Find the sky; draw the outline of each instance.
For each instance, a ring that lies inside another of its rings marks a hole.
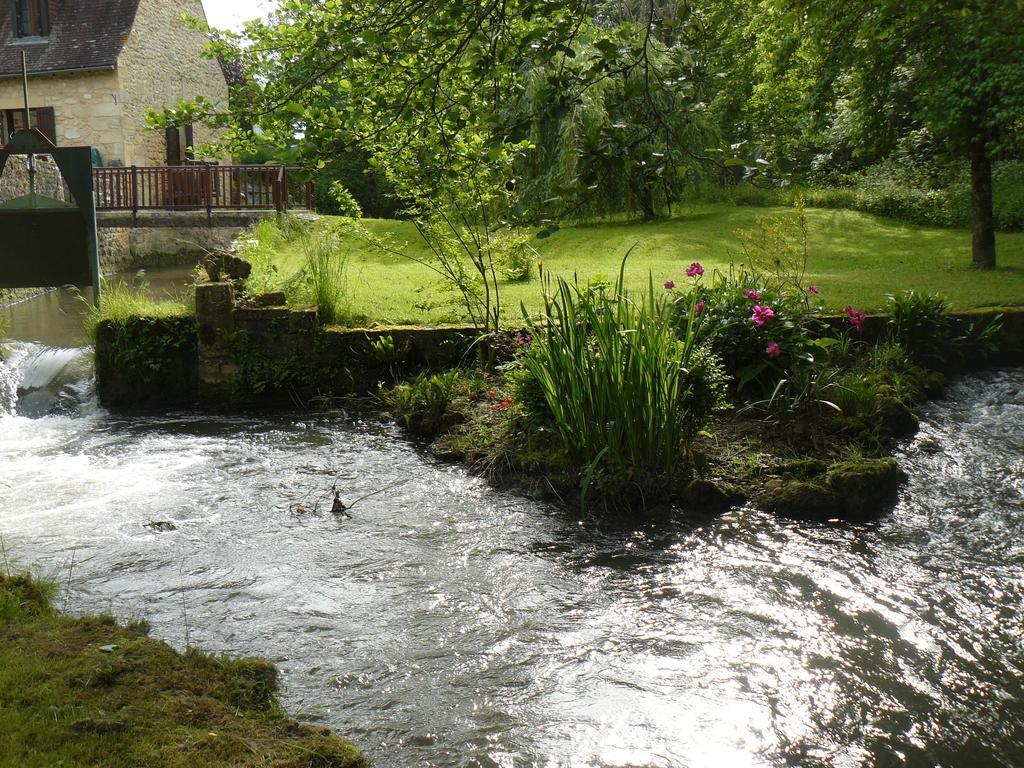
[[[214,27],[235,29],[239,28],[242,22],[260,16],[264,16],[274,4],[274,0],[202,0],[209,23]]]

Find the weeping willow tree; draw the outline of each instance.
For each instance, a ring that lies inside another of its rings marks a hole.
[[[662,44],[648,28],[625,23],[612,38],[595,36],[577,41],[574,50],[543,65],[527,68],[521,75],[521,94],[515,108],[516,129],[533,148],[522,155],[517,167],[521,196],[529,215],[537,219],[586,218],[610,213],[631,212],[650,218],[672,209],[688,188],[714,168],[705,158],[705,149],[719,141],[713,122],[706,116],[708,81],[688,49],[678,43]],[[612,52],[631,51],[619,60],[627,63],[607,72],[605,77],[588,80],[586,74]]]

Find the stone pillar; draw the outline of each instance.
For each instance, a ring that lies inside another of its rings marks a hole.
[[[231,347],[231,335],[234,331],[234,289],[231,283],[222,282],[196,285],[196,315],[198,338],[198,394],[200,402],[223,405],[231,401],[239,373],[239,368]]]

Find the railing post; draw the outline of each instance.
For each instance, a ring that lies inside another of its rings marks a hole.
[[[275,209],[279,214],[283,210],[282,206],[281,171],[280,169],[278,173],[272,182],[272,190],[273,204]]]
[[[313,211],[315,207],[315,189],[313,180],[306,181],[306,207],[308,211]]]
[[[208,225],[212,225],[212,207],[213,203],[212,198],[213,191],[212,176],[212,165],[206,165],[206,183],[205,188],[207,216]]]
[[[138,171],[137,166],[133,164],[131,167],[131,201],[133,221],[133,225],[137,223],[138,211],[139,211],[138,190]]]
[[[282,164],[281,175],[281,182],[282,210],[287,213],[288,207],[288,199],[289,195],[288,184],[288,171],[287,166]]]

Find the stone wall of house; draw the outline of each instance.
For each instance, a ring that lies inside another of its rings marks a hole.
[[[30,181],[27,158],[23,156],[10,156],[0,178],[0,203],[28,194],[30,190]],[[71,196],[55,162],[48,156],[36,156],[36,189],[37,193],[63,201],[69,201]]]
[[[202,6],[197,0],[141,0],[133,28],[118,60],[118,66],[124,114],[125,165],[162,165],[166,159],[166,141],[164,133],[145,129],[144,115],[147,109],[175,105],[180,99],[191,99],[201,94],[213,103],[227,105],[227,86],[218,62],[202,57],[201,52],[208,39],[201,33],[190,29],[179,20],[183,13],[204,17]],[[194,139],[197,148],[215,138],[207,127],[196,125]]]
[[[29,87],[30,103],[31,107],[53,107],[58,146],[93,146],[99,150],[105,163],[123,162],[125,155],[122,125],[118,74],[114,70],[63,75],[47,75],[31,77]],[[0,82],[0,110],[18,109],[24,106],[21,82],[19,78],[2,78]]]

